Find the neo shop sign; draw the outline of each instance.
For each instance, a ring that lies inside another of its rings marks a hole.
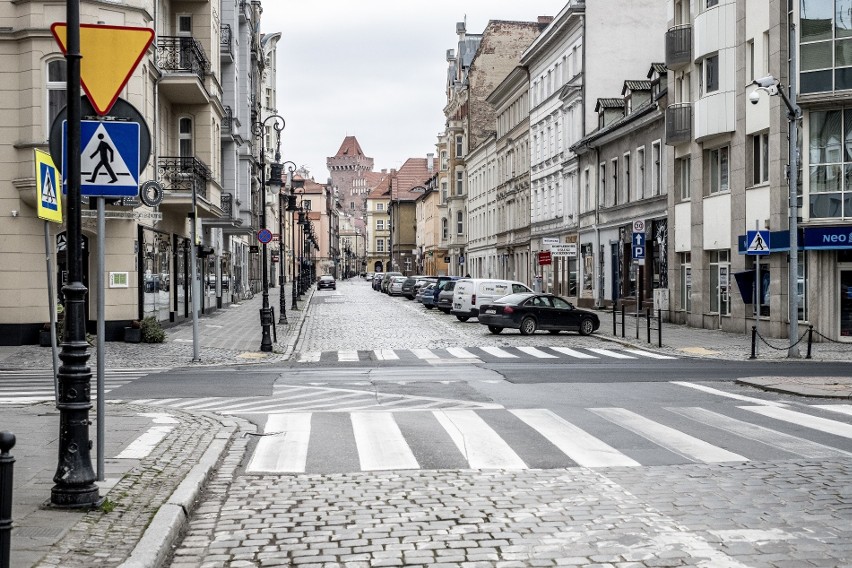
[[[804,247],[810,249],[848,249],[852,248],[852,232],[849,227],[810,227],[805,229],[804,234]]]

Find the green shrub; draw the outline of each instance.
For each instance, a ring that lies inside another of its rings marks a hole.
[[[166,335],[160,324],[153,315],[143,319],[141,324],[142,334],[142,341],[146,343],[160,343],[164,342]]]

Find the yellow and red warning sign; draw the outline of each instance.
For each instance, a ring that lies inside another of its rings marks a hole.
[[[80,24],[81,81],[82,87],[96,111],[102,116],[108,113],[152,42],[154,37],[154,29],[147,28],[86,24]],[[66,53],[67,23],[53,23],[51,30],[62,52]]]

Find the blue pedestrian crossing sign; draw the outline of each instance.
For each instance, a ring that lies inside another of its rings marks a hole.
[[[36,149],[35,154],[36,181],[38,193],[37,214],[40,219],[51,222],[62,223],[62,204],[59,192],[60,175],[50,155],[46,152]]]
[[[115,121],[105,122],[83,120],[81,124],[81,196],[125,197],[138,195],[140,125],[135,122]],[[63,192],[67,193],[67,121],[64,121],[62,131],[63,144],[62,151]]]
[[[770,253],[770,232],[767,230],[754,230],[750,231],[747,231],[747,238],[748,246],[746,252],[747,255],[764,255]]]

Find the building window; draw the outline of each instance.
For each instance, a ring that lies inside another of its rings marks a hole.
[[[381,238],[377,239],[376,240],[376,251],[380,253],[385,251],[385,239]]]
[[[664,194],[662,179],[662,148],[660,140],[652,143],[652,195],[656,196]]]
[[[189,157],[193,156],[193,128],[192,119],[187,117],[179,118],[179,156],[184,157]]]
[[[759,315],[766,317],[770,316],[770,290],[771,276],[769,266],[766,260],[761,264],[759,257],[752,255],[747,258],[746,270],[753,272],[757,271],[757,277],[759,285],[758,289],[759,293],[758,303],[759,307]],[[754,266],[757,262],[757,267]]]
[[[808,198],[810,219],[852,217],[852,179],[846,180],[847,172],[852,172],[852,147],[847,148],[845,143],[847,135],[852,139],[852,110],[812,111],[809,115],[809,183]]]
[[[457,235],[463,235],[464,231],[463,232],[464,227],[463,220],[463,215],[462,211],[458,211],[456,215],[457,229]]]
[[[441,221],[441,230],[442,240],[445,241],[448,239],[448,222],[447,218],[442,218]]]
[[[460,196],[464,194],[464,171],[460,170],[456,170],[456,196]]]
[[[764,133],[755,135],[751,137],[751,154],[752,180],[754,186],[769,183],[769,137],[768,133]]]
[[[619,190],[618,177],[618,158],[616,158],[611,160],[612,183],[611,188],[611,197],[608,201],[608,205],[612,206],[618,204],[618,194]]]
[[[630,153],[623,154],[623,167],[622,192],[622,202],[626,203],[630,201],[630,186],[631,180],[630,173]]]
[[[377,219],[376,222],[376,230],[381,231],[385,230],[385,224],[383,219]]]
[[[448,185],[447,181],[442,181],[441,184],[441,203],[446,203],[446,202],[448,198]]]
[[[376,206],[376,211],[383,211],[384,209],[384,204],[382,203],[377,203]]]
[[[712,194],[729,191],[729,147],[726,146],[708,151],[709,185],[709,193]]]
[[[702,96],[719,90],[719,61],[718,54],[706,57],[703,61],[702,84],[701,94]]]
[[[448,154],[446,150],[442,150],[440,154],[441,168],[442,171],[446,171],[448,168],[449,161],[448,160]]]
[[[312,210],[311,205],[311,200],[302,198],[304,199],[301,200],[301,205],[304,209],[306,211],[310,211]]]
[[[606,164],[602,162],[599,165],[599,188],[598,203],[599,207],[603,207],[605,203],[606,183]]]
[[[636,167],[637,169],[636,180],[636,200],[640,200],[645,198],[645,147],[641,147],[637,149]]]
[[[681,308],[685,311],[689,313],[692,307],[691,300],[692,277],[690,253],[680,253],[681,297]]]
[[[412,270],[412,257],[405,257],[404,261],[405,267],[405,271],[407,272],[411,272]]]
[[[678,184],[680,199],[684,201],[691,199],[691,157],[676,159],[675,166],[675,178]]]
[[[719,314],[725,316],[730,314],[730,294],[729,294],[731,282],[730,259],[730,250],[710,251],[710,261],[709,265],[710,269],[710,312]]]
[[[46,82],[48,115],[46,124],[49,129],[54,120],[59,113],[66,105],[67,98],[66,93],[67,82],[66,63],[64,59],[59,59],[48,62],[47,67],[47,80]]]
[[[849,46],[852,39],[852,25],[849,20],[850,7],[848,0],[830,0],[819,2],[800,2],[800,56],[799,60],[800,74],[800,92],[805,93],[852,89],[852,51]]]
[[[463,135],[456,135],[455,140],[455,154],[457,158],[461,158],[464,156],[463,147]]]
[[[746,80],[751,81],[757,78],[755,75],[755,44],[754,39],[751,39],[746,42]]]
[[[583,176],[583,211],[590,211],[594,208],[594,204],[591,192],[591,183],[590,178],[591,174],[589,168],[585,168]]]

